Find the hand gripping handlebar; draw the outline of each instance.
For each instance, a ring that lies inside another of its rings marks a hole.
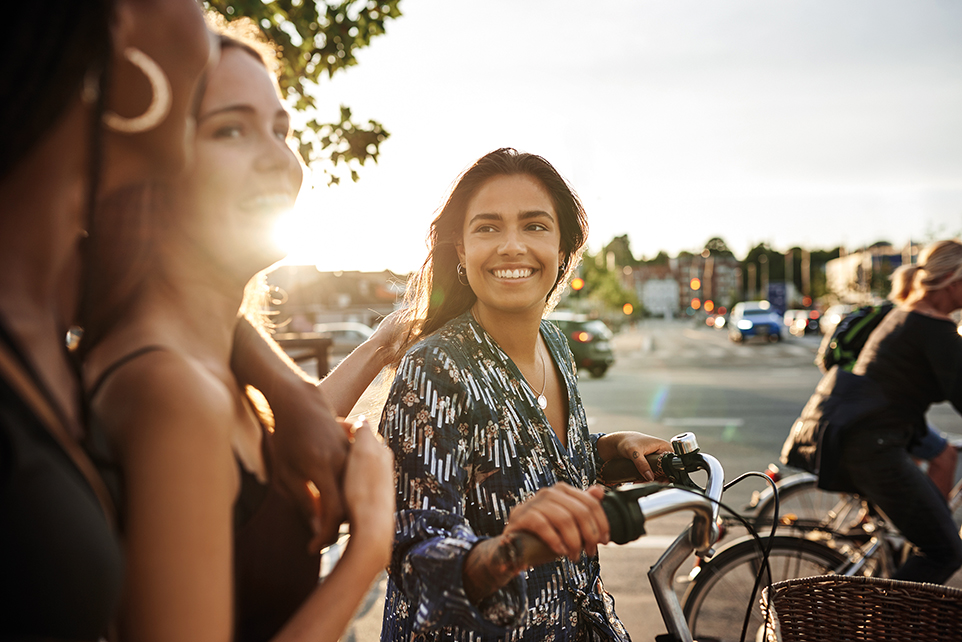
[[[717,519],[718,505],[724,487],[724,473],[720,464],[714,457],[699,452],[694,434],[684,433],[671,439],[674,453],[658,453],[645,456],[657,476],[660,471],[675,488],[659,483],[631,484],[607,490],[601,504],[609,521],[611,541],[622,544],[632,541],[645,534],[645,521],[683,510],[690,510],[695,513],[689,535],[692,547],[699,555],[709,553],[718,535]],[[518,533],[518,546],[533,566],[558,557],[534,534]],[[704,490],[691,481],[689,473],[698,470],[708,471],[708,481]],[[633,468],[635,464],[623,459]]]

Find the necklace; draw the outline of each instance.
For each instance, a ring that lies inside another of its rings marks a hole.
[[[543,410],[545,410],[547,406],[547,400],[544,394],[546,387],[547,380],[546,379],[546,364],[544,356],[539,345],[539,353],[541,357],[543,376],[543,383],[541,391],[538,395],[537,400],[538,406]]]
[[[547,407],[547,400],[544,394],[546,387],[547,380],[546,375],[546,362],[539,343],[536,347],[541,358],[543,383],[541,391],[537,396],[537,404],[541,410],[545,410]],[[474,310],[472,308],[472,315],[474,319],[486,334],[490,337]],[[522,378],[533,394],[534,392],[533,388],[522,373]]]

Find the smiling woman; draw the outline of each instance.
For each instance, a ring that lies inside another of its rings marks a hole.
[[[281,258],[283,252],[270,241],[277,220],[294,202],[302,180],[301,163],[288,143],[289,118],[264,58],[249,44],[222,35],[220,59],[210,73],[199,106],[192,167],[169,186],[136,192],[136,226],[128,226],[129,207],[113,207],[103,214],[108,222],[100,251],[119,260],[95,264],[117,291],[104,298],[113,304],[84,335],[85,374],[93,426],[102,455],[121,475],[123,525],[129,562],[122,621],[124,639],[261,641],[279,637],[319,642],[338,639],[367,587],[386,562],[393,530],[390,454],[365,426],[354,426],[343,475],[343,498],[351,526],[351,540],[342,559],[324,584],[318,585],[320,543],[312,546],[313,533],[284,482],[276,454],[281,442],[260,397],[239,382],[232,367],[232,350],[245,288],[253,276]]]
[[[608,541],[608,523],[600,506],[601,488],[594,485],[600,463],[615,457],[633,458],[640,476],[653,477],[642,455],[668,449],[667,442],[637,433],[589,435],[571,355],[560,329],[542,318],[578,261],[587,233],[584,211],[575,192],[544,158],[503,148],[480,158],[458,181],[431,227],[429,258],[410,282],[407,294],[408,341],[379,426],[396,457],[398,528],[387,593],[382,640],[519,640],[576,639],[591,642],[628,639],[601,581],[596,545]],[[540,537],[553,552],[550,560],[529,556],[519,543],[521,531]]]

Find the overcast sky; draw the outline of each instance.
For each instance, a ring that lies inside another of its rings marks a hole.
[[[954,1],[889,0],[403,0],[401,18],[388,24],[388,33],[358,54],[359,65],[321,86],[322,118],[335,119],[338,104],[350,105],[358,120],[377,119],[391,132],[378,165],[364,168],[359,184],[315,190],[311,226],[300,238],[316,240],[317,253],[305,258],[323,269],[414,270],[424,258],[427,226],[454,178],[480,155],[503,145],[545,155],[573,184],[586,205],[591,229],[589,247],[594,251],[619,234],[628,234],[636,257],[700,250],[709,238],[720,235],[740,258],[761,241],[781,250],[797,245],[813,248],[856,247],[883,239],[900,244],[962,234],[962,3]]]

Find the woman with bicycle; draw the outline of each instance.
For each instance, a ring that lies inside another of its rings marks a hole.
[[[600,503],[602,489],[594,485],[600,463],[619,456],[633,459],[640,475],[653,478],[643,455],[671,449],[665,441],[633,432],[589,436],[570,353],[559,329],[542,318],[579,259],[588,232],[580,199],[551,165],[539,156],[502,148],[481,158],[461,176],[431,227],[429,259],[409,283],[405,349],[381,422],[381,431],[396,455],[398,525],[386,599],[382,640],[628,640],[601,580],[596,546],[608,541],[608,524]],[[520,531],[537,535],[554,551],[547,559],[532,559],[523,548]]]
[[[920,253],[918,264],[901,266],[892,277],[893,286],[889,298],[898,305],[870,336],[852,372],[871,381],[887,402],[881,408],[847,427],[840,439],[839,469],[851,479],[858,493],[875,503],[918,550],[893,574],[895,579],[942,583],[962,566],[962,542],[943,493],[929,477],[916,466],[908,450],[927,434],[925,414],[930,405],[947,400],[962,412],[962,340],[949,314],[962,308],[962,243],[949,239],[929,245]]]

